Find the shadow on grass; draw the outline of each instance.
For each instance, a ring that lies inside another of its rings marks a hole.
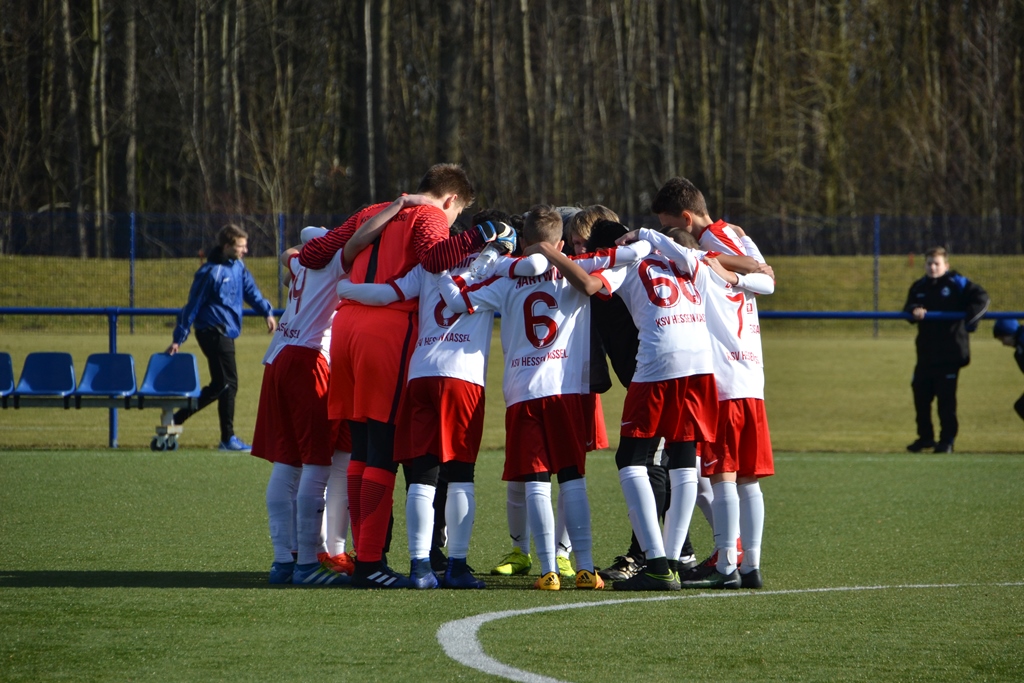
[[[240,589],[269,588],[266,572],[211,572],[189,571],[16,571],[0,570],[0,588],[235,588]]]
[[[169,588],[266,589],[277,590],[291,586],[273,586],[267,583],[267,573],[261,572],[144,571],[34,571],[0,570],[0,588]],[[490,590],[529,590],[538,576],[490,576],[478,574]],[[572,581],[563,579],[563,586],[573,590]]]

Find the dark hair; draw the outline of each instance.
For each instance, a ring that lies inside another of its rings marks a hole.
[[[218,245],[222,248],[233,244],[239,239],[248,239],[248,234],[245,230],[238,226],[233,224],[227,224],[218,232]]]
[[[457,195],[458,201],[463,208],[470,206],[475,200],[475,190],[466,173],[459,164],[443,163],[430,167],[419,183],[417,192],[428,194],[438,198],[451,194]]]
[[[682,246],[691,249],[700,249],[700,245],[696,238],[689,232],[682,228],[671,228],[665,232],[666,235]]]
[[[935,246],[927,250],[925,254],[926,259],[934,257],[941,257],[948,262],[948,255],[947,250],[943,247],[939,246]]]
[[[605,219],[597,221],[592,225],[589,236],[586,240],[585,246],[588,252],[592,252],[602,248],[614,248],[616,240],[630,231],[625,225],[618,222]]]
[[[482,210],[473,215],[470,221],[472,225],[477,225],[487,221],[498,222],[502,222],[510,224],[510,215],[501,210],[492,208]]]
[[[651,212],[655,214],[668,214],[674,216],[679,216],[685,211],[701,216],[709,215],[704,196],[690,180],[680,177],[674,177],[667,181],[658,191],[651,204]]]

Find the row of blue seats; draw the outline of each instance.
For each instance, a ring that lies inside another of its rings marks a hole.
[[[197,360],[194,355],[185,352],[172,355],[158,353],[151,355],[141,387],[137,387],[134,360],[130,354],[112,353],[93,354],[88,357],[81,381],[76,384],[76,375],[71,354],[58,352],[33,352],[26,357],[19,381],[15,386],[12,360],[9,353],[0,352],[0,402],[3,408],[38,407],[106,407],[143,408],[147,407],[190,406],[194,408],[201,391]]]

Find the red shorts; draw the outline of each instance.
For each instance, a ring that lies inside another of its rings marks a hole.
[[[706,445],[701,460],[702,475],[706,477],[718,474],[735,472],[740,477],[766,477],[774,474],[773,457],[769,430],[763,400],[752,398],[721,401],[716,442]]]
[[[410,380],[402,398],[397,421],[394,460],[400,462],[427,454],[436,455],[441,463],[454,460],[470,463],[476,463],[482,436],[485,403],[484,398],[484,387],[467,381],[448,377],[421,377]]]
[[[332,425],[334,425],[336,432],[335,445],[334,447],[336,451],[351,453],[352,449],[351,434],[348,422],[344,420],[332,420]]]
[[[609,443],[600,394],[593,393],[581,395],[586,423],[586,451],[590,451],[604,449],[609,447]]]
[[[404,311],[353,305],[341,306],[335,316],[332,328],[329,414],[331,418],[360,421],[372,420],[394,424],[406,380],[408,362],[415,344],[418,324],[416,311]]]
[[[667,443],[687,441],[714,441],[719,405],[714,376],[710,374],[701,374],[655,382],[633,382],[629,385],[623,408],[620,435],[637,438],[664,437]]]
[[[251,455],[299,468],[303,464],[330,466],[337,439],[337,422],[329,420],[327,406],[329,367],[327,360],[319,350],[300,346],[285,346],[270,365],[265,366]]]
[[[585,474],[586,441],[589,437],[585,433],[585,412],[580,394],[572,394],[532,399],[511,405],[506,410],[505,420],[506,440],[505,465],[503,475],[505,481],[515,480],[527,475],[546,472],[554,473],[571,466],[577,467],[581,475]]]

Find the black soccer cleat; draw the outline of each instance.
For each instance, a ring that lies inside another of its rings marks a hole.
[[[623,581],[632,578],[642,571],[644,564],[643,558],[635,558],[628,554],[621,556],[617,556],[611,566],[600,570],[596,573],[605,581]]]
[[[680,591],[680,584],[674,572],[663,575],[648,573],[646,567],[630,579],[613,582],[612,589],[620,591]]]
[[[747,573],[740,572],[741,588],[750,589],[757,589],[762,588],[763,584],[762,575],[759,568],[756,568]]]
[[[940,441],[935,445],[934,449],[934,453],[954,453],[954,447],[953,442]]]
[[[919,438],[907,446],[906,450],[913,453],[918,453],[926,449],[935,447],[936,443],[930,439],[923,439]]]
[[[680,581],[681,587],[687,589],[738,589],[741,585],[740,573],[736,569],[728,575],[721,574],[715,566],[706,566],[702,565],[689,572],[686,578]]]

